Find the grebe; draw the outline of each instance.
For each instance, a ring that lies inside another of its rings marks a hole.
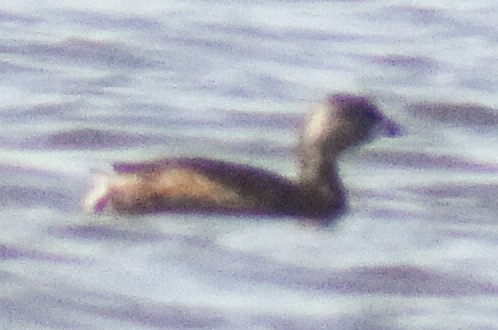
[[[298,145],[300,172],[296,180],[290,180],[265,170],[234,163],[208,159],[192,158],[181,158],[161,160],[143,163],[118,164],[114,165],[115,176],[103,178],[100,182],[85,198],[84,205],[88,211],[100,213],[109,209],[119,213],[148,213],[165,211],[188,212],[192,211],[207,212],[248,213],[250,214],[294,216],[316,219],[332,218],[343,210],[346,204],[344,188],[338,175],[337,166],[338,158],[345,149],[369,140],[373,135],[376,127],[381,128],[389,136],[398,135],[399,127],[380,113],[378,109],[365,97],[342,94],[330,96],[316,107],[307,120]]]

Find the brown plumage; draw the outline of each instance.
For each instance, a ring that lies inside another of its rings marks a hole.
[[[307,120],[298,145],[300,173],[296,180],[289,180],[277,174],[261,169],[238,164],[208,159],[190,158],[167,159],[145,163],[127,164],[116,164],[114,168],[116,176],[101,178],[100,183],[87,196],[84,202],[87,209],[94,212],[100,212],[111,209],[120,213],[146,213],[166,211],[184,212],[188,211],[238,213],[297,216],[318,219],[334,218],[345,206],[344,189],[337,172],[337,159],[345,149],[369,140],[376,127],[381,127],[386,134],[394,137],[400,129],[380,113],[366,97],[347,95],[333,95],[317,106]]]

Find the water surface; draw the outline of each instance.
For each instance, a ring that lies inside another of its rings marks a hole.
[[[399,329],[495,328],[498,323],[498,224],[498,160],[497,25],[497,8],[494,1],[466,1],[420,2],[314,1],[287,2],[232,1],[184,1],[175,5],[153,0],[144,5],[129,1],[63,4],[58,2],[4,1],[0,9],[0,126],[0,213],[1,217],[0,250],[0,323],[3,328],[120,328]],[[293,177],[297,171],[293,153],[300,121],[310,103],[337,90],[370,95],[386,113],[404,127],[405,136],[395,140],[381,139],[342,158],[341,172],[349,192],[350,211],[328,228],[309,227],[289,219],[183,214],[137,216],[85,215],[79,204],[95,173],[106,171],[113,161],[143,160],[167,156],[207,156],[259,166]]]

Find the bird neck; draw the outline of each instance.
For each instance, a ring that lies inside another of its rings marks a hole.
[[[339,204],[344,203],[345,199],[343,185],[339,177],[337,163],[337,155],[330,154],[330,151],[326,152],[323,147],[300,145],[300,167],[299,182],[302,187],[313,195],[325,200],[333,204]]]

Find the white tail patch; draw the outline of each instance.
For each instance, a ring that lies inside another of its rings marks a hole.
[[[110,195],[112,191],[111,187],[112,187],[114,179],[112,175],[104,174],[96,174],[93,179],[93,183],[92,187],[83,199],[82,204],[84,211],[88,213],[101,213],[105,211]]]

